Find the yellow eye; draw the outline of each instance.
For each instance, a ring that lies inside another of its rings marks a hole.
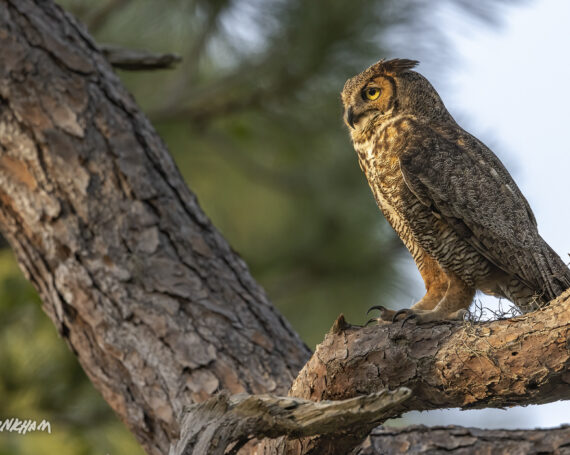
[[[370,87],[366,89],[365,90],[365,97],[369,100],[376,100],[380,95],[380,91],[378,88]]]

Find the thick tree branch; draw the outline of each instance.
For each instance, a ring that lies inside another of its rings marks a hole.
[[[463,408],[506,407],[521,404],[540,404],[570,398],[570,289],[541,310],[514,318],[474,324],[463,322],[448,322],[419,325],[397,323],[361,328],[351,327],[340,318],[293,383],[290,395],[311,400],[342,399],[387,388],[409,387],[414,396],[402,406],[402,411],[457,407]]]
[[[396,323],[362,328],[351,327],[340,317],[293,384],[289,395],[312,400],[338,400],[385,389],[406,387],[412,390],[412,397],[399,407],[393,409],[395,416],[407,411],[458,407],[462,408],[507,407],[519,404],[539,404],[570,398],[570,290],[544,309],[515,318],[475,324],[447,322],[421,325]],[[312,450],[321,454],[328,447],[346,443],[346,435],[342,441],[332,441],[328,435],[301,441],[290,441],[289,450]],[[364,435],[355,432],[352,436],[356,444]],[[274,447],[276,443],[268,442],[265,446]]]
[[[205,416],[194,411],[186,421],[183,437],[185,442],[174,453],[219,453],[203,444],[198,451],[197,434],[207,435],[210,444],[212,435],[219,435],[214,444],[217,449],[221,440],[224,448],[231,442],[255,437],[275,437],[281,434],[288,436],[290,440],[265,441],[259,451],[266,454],[291,453],[345,453],[359,443],[380,420],[396,416],[410,409],[420,410],[453,407],[509,406],[518,403],[541,403],[570,397],[569,379],[570,351],[568,347],[568,331],[570,327],[570,291],[543,310],[517,318],[474,325],[463,323],[442,323],[418,326],[398,323],[366,328],[351,327],[340,317],[294,383],[290,394],[314,400],[329,399],[345,400],[363,393],[373,393],[375,387],[412,387],[414,394],[399,405],[392,404],[374,419],[361,418],[358,425],[343,426],[339,423],[336,431],[305,431],[275,422],[270,417],[276,413],[265,406],[248,406],[250,425],[237,425],[242,421],[231,412]],[[362,448],[363,453],[425,453],[425,444],[417,444],[420,439],[429,440],[431,445],[450,449],[466,446],[479,450],[493,440],[506,439],[505,447],[517,451],[548,446],[560,447],[570,434],[567,430],[542,431],[524,441],[511,440],[518,432],[478,430],[478,437],[470,430],[454,427],[449,429],[437,429],[433,439],[425,437],[425,429],[413,430],[410,444],[404,444],[409,430],[374,431],[369,447]],[[317,436],[299,440],[295,438],[306,435]],[[280,397],[268,399],[273,403],[279,403]],[[217,430],[205,430],[204,426],[214,426]],[[199,429],[198,422],[207,422]],[[269,417],[269,432],[265,426]]]

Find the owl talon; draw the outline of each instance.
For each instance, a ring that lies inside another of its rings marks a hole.
[[[394,313],[394,311],[388,309],[381,305],[376,305],[369,308],[366,314],[369,314],[371,311],[376,310],[380,311],[380,317],[374,319],[377,320],[380,324],[380,321],[389,322],[393,321],[392,320],[392,316]]]
[[[408,309],[406,308],[407,309],[403,309],[396,311],[392,317],[392,322],[396,322],[398,321],[398,317],[403,314],[410,315],[410,312],[413,316],[414,315],[413,310]],[[407,317],[403,320],[405,321],[407,318]]]
[[[384,306],[380,305],[374,305],[368,309],[366,314],[368,315],[371,311],[376,310],[380,310],[378,311],[382,312],[386,311],[386,308]]]
[[[408,314],[403,320],[401,324],[401,328],[403,328],[407,321],[414,319],[418,320],[418,316],[417,314],[412,312],[413,313]]]

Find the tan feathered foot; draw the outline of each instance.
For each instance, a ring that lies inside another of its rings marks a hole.
[[[419,324],[435,321],[450,320],[463,320],[472,301],[476,290],[453,275],[448,275],[447,281],[448,285],[444,295],[440,297],[441,293],[441,289],[435,289],[439,292],[430,292],[431,287],[427,286],[428,292],[421,300],[410,308],[397,311],[393,316],[393,322],[399,320],[400,315],[406,315],[402,322],[402,326],[409,320],[414,320]]]

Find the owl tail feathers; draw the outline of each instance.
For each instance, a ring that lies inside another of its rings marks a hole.
[[[503,295],[514,303],[524,313],[538,309],[557,297],[570,287],[570,270],[546,242],[541,241],[537,248],[528,255],[521,257],[520,269],[523,273],[519,277],[514,277],[501,288]]]
[[[540,253],[534,254],[534,258],[538,267],[542,283],[542,292],[547,301],[549,301],[557,297],[567,289],[570,288],[570,270],[558,255],[554,252],[550,246],[545,243],[545,249]]]

